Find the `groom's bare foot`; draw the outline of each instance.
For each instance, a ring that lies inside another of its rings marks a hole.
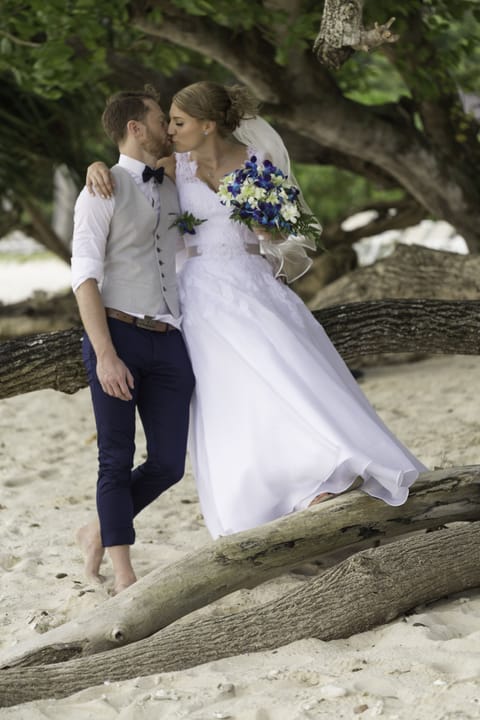
[[[130,545],[116,545],[112,546],[108,546],[108,552],[113,565],[114,575],[114,584],[112,594],[116,595],[129,587],[136,582],[137,579],[131,563],[130,550]]]
[[[113,589],[113,595],[117,595],[121,592],[129,587],[137,581],[135,574],[126,574],[115,578],[115,581]]]
[[[105,551],[101,541],[100,530],[97,522],[93,521],[79,529],[76,534],[76,540],[81,549],[84,556],[84,573],[86,578],[90,581],[100,583],[104,582],[105,578],[99,572]]]

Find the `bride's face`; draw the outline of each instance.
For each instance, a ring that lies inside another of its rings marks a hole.
[[[177,152],[187,152],[197,149],[205,140],[205,134],[208,123],[194,118],[181,110],[173,103],[170,109],[170,121],[168,127],[168,134],[173,143]]]

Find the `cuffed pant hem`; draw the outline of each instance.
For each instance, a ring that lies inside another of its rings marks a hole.
[[[135,531],[132,529],[112,529],[107,531],[101,530],[102,544],[105,547],[132,545],[135,543]]]

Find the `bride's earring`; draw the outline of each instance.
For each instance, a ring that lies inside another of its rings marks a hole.
[[[208,131],[204,131],[203,133],[205,137],[206,136],[209,134]]]

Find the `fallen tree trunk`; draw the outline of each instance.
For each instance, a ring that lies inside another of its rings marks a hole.
[[[109,652],[52,665],[4,670],[0,672],[0,706],[8,706],[45,697],[64,697],[87,687],[155,673],[175,671],[234,655],[268,650],[306,638],[318,638],[325,641],[346,637],[389,621],[420,604],[432,601],[480,585],[480,522],[402,539],[385,546],[360,552],[297,589],[276,600],[255,608],[229,615],[177,623],[140,642]]]
[[[134,642],[150,635],[187,614],[245,586],[251,587],[280,574],[306,560],[340,548],[357,546],[369,538],[378,540],[458,521],[480,519],[480,465],[426,473],[417,481],[406,504],[394,508],[359,491],[348,492],[328,502],[282,518],[252,530],[221,538],[169,567],[153,571],[119,595],[105,602],[87,615],[53,629],[32,641],[22,644],[0,659],[0,667],[7,667],[59,662],[81,655],[88,655]]]
[[[335,346],[346,362],[359,357],[382,353],[413,352],[429,354],[480,354],[480,301],[402,300],[385,300],[336,306],[313,312],[317,320],[322,324]],[[86,377],[81,358],[81,331],[78,327],[61,332],[40,334],[0,343],[0,399],[36,390],[50,388],[72,394],[86,385]]]
[[[335,306],[314,311],[314,315],[321,323],[345,361],[350,362],[358,358],[386,353],[460,354],[475,355],[480,354],[480,301],[400,300],[385,300]]]

